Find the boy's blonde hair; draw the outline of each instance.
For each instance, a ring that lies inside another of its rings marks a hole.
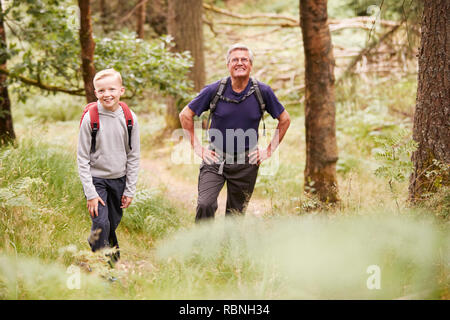
[[[98,80],[111,76],[115,77],[119,80],[121,87],[122,85],[122,78],[120,73],[114,69],[112,68],[108,69],[105,69],[96,73],[93,80],[94,86],[95,88],[95,82]]]

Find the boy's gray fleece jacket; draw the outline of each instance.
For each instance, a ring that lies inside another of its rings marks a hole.
[[[89,112],[85,114],[80,127],[77,154],[78,169],[80,177],[87,200],[89,200],[99,197],[93,184],[92,177],[108,179],[113,179],[122,177],[126,175],[126,183],[124,195],[130,197],[134,197],[138,175],[139,168],[140,148],[139,128],[136,115],[132,112],[134,123],[131,136],[131,151],[128,144],[128,133],[122,108],[120,107],[114,112],[107,110],[98,101],[98,105],[100,128],[96,137],[96,149],[94,153],[90,153],[91,145],[91,130]]]

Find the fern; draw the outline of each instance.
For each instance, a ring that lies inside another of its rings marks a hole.
[[[413,169],[413,165],[410,159],[412,154],[417,149],[417,143],[410,138],[410,132],[405,129],[401,129],[398,133],[388,136],[380,136],[375,138],[375,140],[381,147],[377,149],[374,156],[376,160],[377,160],[383,164],[375,170],[375,175],[381,177],[388,178],[391,184],[393,181],[402,182],[409,176]]]
[[[397,200],[398,196],[395,190],[394,185],[395,182],[399,183],[405,181],[411,173],[413,169],[411,158],[412,153],[416,150],[417,144],[410,136],[410,131],[405,129],[401,129],[397,132],[395,132],[391,135],[387,135],[376,137],[375,140],[380,146],[376,151],[374,157],[382,164],[375,170],[374,174],[379,177],[387,178],[390,190],[395,200],[398,209],[400,212],[400,207]]]

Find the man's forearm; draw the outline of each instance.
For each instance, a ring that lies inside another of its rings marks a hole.
[[[194,150],[197,150],[199,146],[201,148],[201,144],[195,135],[194,128],[194,123],[193,116],[188,115],[186,112],[182,111],[179,116],[181,125],[184,131],[184,134],[187,139],[189,139],[191,145]]]
[[[286,111],[286,113],[282,116],[280,116],[279,120],[274,136],[269,144],[267,148],[269,153],[272,154],[276,149],[283,139],[290,125],[290,118]]]

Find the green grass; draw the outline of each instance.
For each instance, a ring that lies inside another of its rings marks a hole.
[[[118,231],[122,254],[122,265],[110,270],[103,253],[90,253],[86,240],[90,226],[77,174],[73,155],[69,150],[24,138],[16,146],[1,149],[0,297],[4,299],[207,299],[361,299],[390,299],[404,297],[435,299],[448,297],[448,277],[449,247],[448,227],[430,211],[405,210],[400,214],[395,210],[368,209],[368,205],[357,211],[348,208],[336,214],[316,213],[301,215],[284,207],[264,218],[247,217],[238,219],[217,218],[213,224],[194,225],[185,212],[167,200],[161,192],[141,185],[132,207],[127,210]],[[370,265],[377,265],[381,271],[381,290],[369,290],[365,284],[370,275],[366,271]],[[71,267],[80,268],[80,289],[69,289]],[[112,276],[117,277],[116,283],[106,280]],[[91,272],[86,271],[85,265],[90,265]]]

